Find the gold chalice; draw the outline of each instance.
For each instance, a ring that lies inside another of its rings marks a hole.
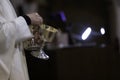
[[[31,46],[29,46],[29,49],[32,50],[31,54],[35,57],[46,60],[50,59],[49,58],[49,57],[45,52],[43,49],[47,41],[48,42],[52,42],[55,36],[58,31],[57,29],[51,26],[44,24],[43,24],[39,26],[37,30],[36,28],[36,32],[38,33],[37,37],[38,36],[41,38],[39,40],[41,41],[37,42],[35,38],[37,36],[35,35],[34,34],[34,38],[31,39]],[[32,32],[35,34],[33,30]]]

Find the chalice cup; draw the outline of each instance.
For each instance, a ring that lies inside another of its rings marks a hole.
[[[40,25],[40,29],[39,30],[41,31],[39,31],[41,43],[38,45],[40,45],[39,47],[39,51],[36,56],[36,52],[35,51],[31,52],[32,55],[36,57],[41,59],[48,60],[49,58],[49,57],[45,52],[44,50],[43,50],[46,43],[52,42],[55,36],[58,31],[57,29],[51,26],[45,24],[41,24],[43,25]]]

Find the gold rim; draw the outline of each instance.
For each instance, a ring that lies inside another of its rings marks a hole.
[[[58,29],[54,28],[54,27],[44,24],[43,24],[39,26],[41,27],[39,28],[47,30],[51,32],[58,32]]]

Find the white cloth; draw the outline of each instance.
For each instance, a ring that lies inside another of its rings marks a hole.
[[[22,41],[26,40],[27,39],[32,37],[34,35],[32,35],[26,22],[23,17],[17,17],[15,12],[9,0],[0,0],[0,80],[29,80],[27,68],[25,56],[22,49],[21,45]]]

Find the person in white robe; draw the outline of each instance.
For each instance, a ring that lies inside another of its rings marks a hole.
[[[29,25],[27,23],[26,19],[22,16],[17,17],[17,16],[13,7],[9,0],[0,0],[0,80],[29,80],[28,72],[27,67],[25,56],[22,45],[22,42],[32,37],[34,37],[33,36],[29,29]],[[27,16],[31,21],[31,25],[38,25],[42,24],[43,20],[41,16],[38,13],[34,12],[36,13],[27,14]]]

